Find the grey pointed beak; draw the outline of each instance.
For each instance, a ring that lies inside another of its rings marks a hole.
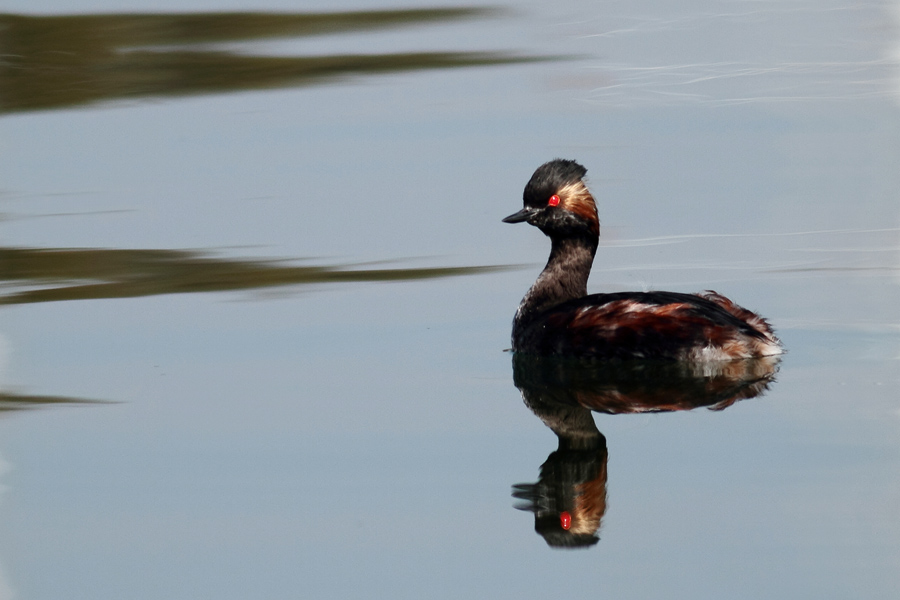
[[[501,220],[506,223],[518,223],[527,221],[531,215],[535,212],[535,209],[526,207],[521,210]]]

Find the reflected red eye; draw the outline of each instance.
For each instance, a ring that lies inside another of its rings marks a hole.
[[[549,200],[548,203],[549,206],[557,206],[560,202],[560,197],[557,195],[552,195]]]
[[[571,526],[571,516],[569,512],[565,511],[560,514],[560,524],[563,530],[568,530]]]

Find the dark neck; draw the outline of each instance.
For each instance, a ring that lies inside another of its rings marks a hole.
[[[562,239],[552,238],[552,247],[550,257],[547,264],[533,285],[526,294],[521,303],[515,318],[514,327],[523,326],[532,318],[549,308],[565,301],[587,295],[587,282],[598,244],[598,238],[591,236],[573,238],[569,237]]]

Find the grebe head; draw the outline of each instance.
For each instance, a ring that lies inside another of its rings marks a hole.
[[[587,169],[575,161],[556,159],[542,165],[536,170],[525,188],[523,196],[524,208],[516,213],[505,218],[502,222],[511,223],[527,222],[537,227],[550,237],[562,237],[586,234],[596,237],[599,233],[599,224],[595,202],[583,180]]]

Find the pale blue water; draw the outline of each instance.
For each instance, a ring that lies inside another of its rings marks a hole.
[[[900,204],[900,39],[897,3],[794,2],[589,3],[530,3],[493,17],[223,47],[264,55],[498,51],[517,56],[571,58],[541,62],[361,75],[297,87],[128,99],[0,114],[0,237],[3,249],[161,249],[209,251],[213,257],[307,259],[306,264],[408,268],[525,265],[519,269],[423,280],[337,283],[6,305],[0,311],[0,393],[108,401],[5,412],[0,421],[0,598],[540,597],[588,594],[614,598],[886,598],[900,586],[900,403]],[[595,547],[554,551],[535,533],[532,515],[513,509],[512,484],[534,481],[558,440],[524,404],[512,380],[508,340],[512,313],[546,258],[548,243],[536,229],[499,223],[520,206],[522,187],[538,164],[560,155],[586,164],[604,229],[590,290],[713,288],[770,318],[789,351],[769,392],[720,411],[594,416],[608,446],[608,506]],[[226,3],[8,2],[7,13],[383,9],[390,5],[263,4],[247,1]],[[4,294],[62,282],[13,276],[13,263],[2,263]]]

